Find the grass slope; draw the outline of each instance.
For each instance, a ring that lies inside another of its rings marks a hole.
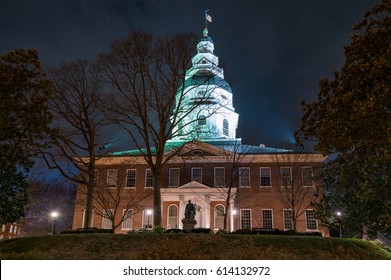
[[[372,242],[354,239],[325,238],[319,237],[287,236],[259,235],[176,234],[148,234],[140,235],[92,234],[73,234],[71,235],[62,235],[27,237],[2,241],[0,243],[0,259],[34,259],[38,260],[55,259],[59,260],[68,259],[148,259],[253,259],[307,260],[314,259],[391,259],[391,253]]]

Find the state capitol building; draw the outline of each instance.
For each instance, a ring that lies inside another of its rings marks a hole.
[[[210,228],[217,232],[220,228],[232,232],[238,229],[281,230],[295,230],[299,232],[318,232],[328,236],[328,230],[320,225],[311,204],[317,186],[321,185],[317,173],[325,158],[322,154],[297,152],[286,149],[271,148],[264,145],[255,146],[243,144],[240,138],[236,138],[236,132],[239,116],[234,107],[232,89],[224,77],[223,69],[219,68],[219,59],[214,53],[214,44],[206,29],[197,46],[197,52],[192,59],[192,67],[186,71],[185,89],[187,100],[201,104],[192,113],[184,117],[180,132],[167,143],[165,149],[167,155],[171,155],[171,159],[165,164],[160,181],[162,225],[165,229],[174,228],[181,229],[186,205],[190,199],[196,206],[196,228]],[[112,228],[113,223],[104,213],[115,213],[115,233],[127,233],[130,229],[153,228],[153,179],[151,171],[142,154],[137,150],[130,151],[114,152],[97,159],[95,174],[97,190],[101,188],[111,191],[118,199],[117,203],[113,206],[95,201],[91,227],[104,228]],[[86,185],[78,185],[73,224],[74,230],[84,226]],[[179,146],[184,146],[173,157],[170,153]]]

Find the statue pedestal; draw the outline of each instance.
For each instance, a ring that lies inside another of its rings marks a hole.
[[[188,218],[184,218],[183,220],[182,218],[183,228],[184,232],[188,233],[191,232],[194,228],[194,227],[197,223],[198,222],[194,219]]]

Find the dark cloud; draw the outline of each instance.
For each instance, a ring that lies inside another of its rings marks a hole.
[[[187,32],[202,32],[204,21],[203,13],[207,8],[214,21],[209,26],[210,34],[215,44],[215,52],[226,65],[225,72],[232,85],[235,99],[235,107],[240,116],[240,124],[250,124],[261,133],[265,143],[272,146],[292,138],[292,134],[298,127],[302,113],[299,105],[302,100],[312,101],[317,96],[317,83],[322,77],[330,76],[331,69],[340,67],[343,62],[343,45],[348,44],[353,24],[361,20],[365,12],[378,1],[374,0],[332,0],[324,1],[302,0],[295,1],[287,0],[250,0],[233,1],[227,0],[206,1],[202,0],[73,0],[62,1],[42,0],[9,0],[1,2],[0,17],[0,53],[19,48],[36,48],[44,64],[53,64],[78,58],[93,58],[99,53],[107,50],[112,42],[125,36],[132,31],[146,31],[161,34]]]

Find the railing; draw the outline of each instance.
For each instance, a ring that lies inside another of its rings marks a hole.
[[[385,236],[379,232],[377,232],[377,239],[383,244],[391,250],[391,240],[389,239]]]

